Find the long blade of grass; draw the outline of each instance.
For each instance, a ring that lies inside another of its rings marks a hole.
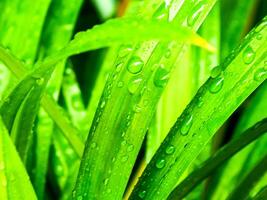
[[[113,199],[121,199],[130,174],[130,173],[143,140],[160,95],[167,82],[169,74],[175,62],[183,50],[184,43],[169,42],[161,42],[151,41],[146,43],[133,44],[130,49],[123,46],[120,49],[111,75],[108,80],[91,128],[81,166],[74,194],[74,198],[90,198]],[[200,13],[198,19],[193,21],[190,25],[195,30],[198,28],[213,5],[216,1],[204,1],[203,12]],[[182,7],[182,12],[179,12],[173,23],[181,24],[186,20],[188,11],[192,5],[192,1],[186,1]],[[157,14],[152,18],[157,19],[159,13],[165,15],[165,21],[169,11],[169,7],[165,8],[163,3],[163,6],[154,8]],[[172,54],[169,58],[165,58],[165,51],[170,50]],[[163,68],[154,64],[162,64]],[[120,170],[123,166],[124,170]]]
[[[261,188],[263,189],[261,190],[257,193],[255,197],[251,198],[254,200],[260,200],[267,199],[267,186],[263,187],[265,188]]]
[[[61,0],[52,1],[47,15],[48,16],[44,25],[42,38],[41,39],[40,48],[41,56],[46,56],[50,55],[54,52],[64,47],[71,38],[73,30],[82,2],[82,0],[75,1]],[[35,162],[35,166],[33,168],[34,173],[33,176],[33,184],[35,188],[37,195],[39,199],[43,199],[44,193],[44,187],[46,178],[46,174],[48,163],[48,159],[52,136],[54,128],[54,122],[50,118],[43,108],[39,112],[38,118],[38,122],[36,126]],[[56,101],[58,100],[59,92],[63,76],[65,65],[65,61],[63,60],[57,64],[49,82],[46,90],[54,99]],[[58,13],[62,13],[59,15]]]
[[[228,161],[223,168],[219,171],[217,175],[212,182],[210,187],[210,191],[208,195],[214,198],[226,198],[227,196],[233,189],[238,183],[243,176],[248,173],[255,163],[259,161],[262,157],[264,155],[267,139],[266,135],[257,141],[248,146]],[[255,95],[251,100],[250,104],[248,105],[241,118],[238,124],[234,133],[234,137],[240,136],[243,131],[257,121],[261,120],[267,117],[265,109],[267,105],[266,104],[267,93],[266,91],[267,87],[266,80],[258,90]],[[222,185],[226,186],[222,189]],[[222,177],[228,177],[227,179]]]
[[[233,51],[221,67],[222,71],[215,76],[211,77],[200,89],[194,98],[183,113],[178,119],[168,135],[151,161],[144,172],[131,197],[133,199],[161,199],[168,195],[178,180],[191,163],[199,154],[204,147],[219,128],[225,121],[250,94],[266,79],[266,68],[264,68],[264,64],[267,53],[266,45],[267,39],[266,17],[246,38],[243,42],[242,45]],[[169,148],[173,148],[172,153],[165,153]],[[260,40],[256,37],[259,33],[263,36]],[[242,70],[239,69],[242,65]],[[201,115],[201,118],[196,117]]]
[[[70,120],[61,107],[57,105],[57,104],[50,95],[49,95],[45,93],[42,98],[41,103],[44,108],[49,115],[55,122],[65,136],[76,151],[77,155],[81,156],[83,151],[84,145],[82,141],[79,137],[79,132],[70,122]],[[25,67],[21,61],[17,59],[14,55],[11,54],[11,52],[2,47],[0,47],[0,60],[2,60],[9,69],[15,76],[16,78],[20,78],[24,76],[27,72],[26,68]],[[53,68],[53,66],[47,65],[46,66],[42,68],[46,69]]]
[[[41,32],[47,11],[49,5],[51,0],[42,0],[34,2],[30,0],[26,0],[22,1],[18,0],[9,1],[3,0],[0,4],[3,6],[1,10],[1,14],[0,29],[1,30],[0,37],[1,44],[11,49],[20,59],[24,60],[29,69],[33,63],[37,53],[37,50]],[[3,92],[8,93],[10,88],[12,88],[13,84],[12,78],[10,81],[11,76],[9,72],[4,65],[0,65],[2,80],[1,88]],[[25,22],[32,22],[25,25]],[[1,92],[0,96],[2,96]]]
[[[247,130],[240,136],[231,141],[227,144],[201,165],[198,169],[195,170],[180,183],[172,192],[167,199],[181,199],[185,197],[193,188],[206,178],[228,159],[230,158],[239,151],[246,146],[254,141],[267,132],[267,119],[263,120]]]
[[[30,181],[29,182],[29,177],[17,152],[15,147],[12,142],[10,138],[7,130],[1,118],[0,120],[0,184],[0,199],[7,200],[20,200],[22,199],[37,200],[37,198],[34,191]]]
[[[30,145],[32,144],[32,129],[34,121],[38,111],[39,107],[40,100],[45,88],[47,82],[53,70],[48,70],[42,71],[38,69],[28,75],[22,80],[18,84],[14,89],[4,100],[0,108],[0,114],[2,115],[3,121],[8,129],[19,153],[24,164],[27,166]]]
[[[249,173],[242,181],[234,190],[228,197],[227,200],[231,200],[240,199],[240,200],[247,199],[251,190],[260,179],[267,171],[267,155],[265,155]]]

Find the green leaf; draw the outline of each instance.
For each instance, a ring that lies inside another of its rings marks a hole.
[[[246,38],[243,42],[242,45],[233,51],[221,67],[222,71],[215,76],[211,77],[200,89],[194,98],[182,114],[178,119],[175,124],[144,172],[132,195],[131,199],[140,199],[142,196],[145,199],[161,199],[168,195],[178,180],[219,128],[248,96],[266,79],[266,71],[264,64],[267,53],[266,44],[267,40],[266,17]],[[170,155],[165,153],[171,147],[176,148]],[[259,33],[263,36],[260,40],[256,37]]]
[[[257,193],[255,197],[251,198],[254,200],[259,200],[266,199],[267,197],[267,186],[263,187],[265,188],[261,188],[263,189]]]
[[[44,26],[40,46],[40,56],[47,56],[60,49],[66,45],[71,38],[77,17],[79,13],[82,2],[82,0],[78,0],[74,1],[70,0],[58,0],[52,1],[48,11],[46,20]],[[43,199],[45,180],[46,182],[46,174],[47,170],[49,153],[54,129],[54,122],[44,110],[43,107],[39,112],[38,119],[38,123],[36,124],[36,128],[35,159],[34,157],[35,162],[33,168],[34,173],[32,175],[33,184],[37,194],[38,199]],[[57,101],[59,94],[65,66],[65,61],[63,60],[57,64],[53,73],[49,81],[46,91]]]
[[[9,136],[4,124],[0,118],[0,176],[0,199],[7,200],[20,200],[22,199],[37,200],[36,196],[26,171],[20,158]]]
[[[21,158],[25,165],[27,165],[28,160],[29,149],[32,142],[32,129],[35,118],[39,109],[39,105],[41,97],[43,93],[47,82],[52,72],[52,69],[45,69],[44,71],[37,69],[31,73],[21,80],[8,96],[4,100],[0,107],[0,113],[7,128],[10,133],[12,138]]]
[[[185,197],[194,187],[206,178],[228,159],[230,158],[239,151],[246,146],[254,141],[267,132],[267,119],[264,119],[252,127],[247,130],[240,136],[231,141],[222,148],[206,161],[198,168],[186,177],[172,192],[167,199],[181,199]]]
[[[77,154],[81,157],[83,150],[84,146],[82,141],[79,137],[79,132],[71,123],[68,117],[65,113],[63,109],[59,106],[57,104],[53,99],[52,97],[45,93],[42,98],[41,103],[45,110],[54,121],[68,140],[75,150]],[[22,77],[26,74],[27,70],[26,70],[24,65],[17,58],[4,48],[0,46],[0,58],[10,70],[17,78],[21,78]],[[53,65],[46,65],[46,66],[36,69],[45,70],[43,71],[48,70],[54,67]]]
[[[257,164],[250,172],[234,190],[228,197],[227,200],[231,200],[240,199],[240,200],[247,199],[247,198],[249,195],[249,193],[255,185],[260,179],[267,171],[267,155],[265,155],[262,160],[260,160]]]
[[[111,73],[107,82],[92,125],[84,153],[74,193],[74,198],[87,198],[116,199],[122,198],[128,180],[135,161],[156,106],[163,89],[167,82],[170,72],[173,68],[176,61],[182,55],[184,48],[184,42],[167,42],[164,40],[160,42],[156,41],[149,41],[142,43],[130,44],[127,42],[119,47],[118,53]],[[178,26],[187,19],[188,13],[192,6],[192,1],[186,1],[181,4],[181,8],[178,14],[170,25],[175,24]],[[195,30],[198,28],[216,1],[209,0],[203,2],[203,12],[199,13],[199,18],[189,25]],[[166,17],[169,9],[176,8],[178,0],[169,6],[171,7],[154,7],[154,10],[157,14],[152,21],[156,21],[158,15],[157,8]],[[167,51],[171,51],[171,55],[168,59],[164,56]],[[167,19],[164,19],[160,24],[166,23]],[[149,25],[146,30],[151,32]],[[160,28],[159,33],[164,29]],[[165,40],[169,36],[165,35]],[[143,18],[147,19],[149,15]]]
[[[226,198],[227,196],[240,181],[243,176],[246,175],[255,164],[257,162],[263,157],[266,150],[265,148],[267,140],[267,136],[264,136],[257,141],[248,146],[228,161],[218,173],[212,182],[210,186],[210,190],[208,194],[214,198],[222,197]],[[267,85],[266,80],[257,91],[244,111],[238,123],[234,133],[234,137],[240,136],[243,131],[250,126],[256,122],[261,120],[267,117],[265,109],[267,105],[266,103],[267,93]],[[229,178],[223,178],[227,176]],[[225,186],[222,188],[223,184]]]

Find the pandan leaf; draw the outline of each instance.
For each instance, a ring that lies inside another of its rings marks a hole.
[[[82,2],[82,0],[78,0],[74,1],[70,0],[55,0],[57,1],[52,1],[48,11],[47,18],[45,22],[41,39],[40,48],[40,56],[47,56],[60,49],[66,45],[71,38],[75,24],[77,16],[79,13]],[[38,199],[43,199],[44,193],[44,188],[46,180],[46,174],[48,166],[48,161],[52,137],[55,126],[53,121],[45,111],[42,107],[38,115],[38,122],[36,126],[36,140],[35,147],[34,162],[35,166],[32,167],[34,172],[31,176],[32,176],[33,183]],[[65,62],[64,60],[58,63],[50,79],[46,90],[57,102],[59,94],[65,66]],[[54,181],[57,182],[56,176],[54,176]],[[62,13],[59,15],[58,13]]]
[[[171,70],[174,66],[175,61],[182,55],[184,48],[184,43],[161,41],[163,42],[149,41],[148,42],[126,45],[127,43],[121,46],[116,57],[112,72],[107,82],[92,125],[84,153],[75,189],[73,194],[73,198],[87,198],[116,199],[122,198],[130,174],[143,140],[161,93],[168,80]],[[196,20],[190,21],[190,26],[196,31],[216,1],[208,1],[201,2],[203,9]],[[174,22],[178,24],[183,24],[187,17],[192,5],[192,1],[186,1],[181,3],[181,12],[175,16]],[[163,15],[170,11],[172,3],[170,7],[164,8],[154,7],[156,14],[158,8]],[[170,57],[165,57],[166,51],[171,51]],[[159,15],[152,17],[157,21]],[[175,1],[174,5],[179,1]]]
[[[20,200],[22,199],[37,200],[35,193],[32,186],[28,175],[18,154],[15,147],[12,142],[10,138],[7,130],[1,118],[0,120],[0,184],[0,199],[7,200]]]
[[[240,200],[247,199],[251,190],[255,185],[267,171],[267,155],[265,155],[257,164],[241,182],[228,197],[227,200],[231,200],[240,199]]]
[[[240,136],[231,141],[222,148],[206,161],[198,168],[186,177],[171,193],[168,198],[171,199],[181,199],[185,197],[194,187],[206,178],[228,159],[230,158],[239,151],[254,141],[267,132],[267,119],[263,120],[247,130]]]
[[[45,93],[42,98],[41,103],[45,110],[53,120],[54,120],[57,125],[62,131],[62,132],[68,140],[75,150],[77,154],[81,156],[83,151],[83,146],[84,146],[82,141],[79,137],[79,132],[71,123],[67,115],[61,107],[57,105],[57,104],[50,95],[49,95]],[[0,47],[0,58],[10,70],[17,78],[23,77],[27,72],[27,71],[21,61],[20,61],[13,55],[3,47]],[[53,68],[53,65],[46,65],[40,70],[46,70],[50,68]]]
[[[263,187],[265,188],[261,188],[263,189],[257,193],[255,197],[251,198],[254,200],[262,200],[267,198],[267,186]]]
[[[48,69],[42,70],[37,69],[31,73],[21,80],[18,84],[12,91],[4,100],[0,107],[0,113],[7,128],[10,133],[12,138],[21,158],[26,166],[27,161],[28,151],[32,141],[32,129],[34,121],[38,111],[39,107],[40,100],[45,88],[47,82],[52,72],[52,68]]]
[[[249,95],[266,79],[266,71],[264,64],[267,53],[266,44],[267,40],[266,17],[246,38],[243,42],[242,45],[233,51],[221,67],[221,72],[214,75],[202,86],[194,98],[177,121],[151,161],[144,172],[130,199],[140,199],[141,197],[145,199],[161,199],[170,193],[177,181],[192,162],[199,154],[204,147],[219,128],[226,120]],[[260,40],[256,37],[259,33],[263,36]],[[174,149],[168,154],[170,148]],[[242,65],[242,70],[239,69]]]

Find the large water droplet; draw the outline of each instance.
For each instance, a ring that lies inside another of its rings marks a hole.
[[[192,125],[193,121],[193,116],[191,115],[187,115],[184,119],[181,126],[180,133],[180,134],[184,136],[187,135]]]
[[[163,168],[165,166],[166,162],[164,159],[161,159],[156,162],[156,167],[159,169]]]
[[[108,184],[109,180],[109,178],[105,178],[107,179],[104,179],[104,185],[106,186]]]
[[[209,91],[214,94],[215,93],[219,92],[222,88],[224,81],[223,77],[219,77],[212,79],[209,86]]]
[[[244,50],[243,55],[243,60],[245,64],[250,64],[254,61],[255,57],[255,53],[253,49],[249,46]]]
[[[132,94],[136,93],[136,92],[138,89],[142,81],[142,78],[140,77],[136,78],[134,78],[129,81],[128,87],[128,91]]]
[[[254,79],[257,81],[262,81],[267,78],[267,70],[263,68],[261,68],[257,70],[254,75]]]
[[[162,67],[159,67],[156,71],[154,75],[154,82],[155,86],[159,87],[163,87],[167,84],[169,77],[169,73],[166,69],[161,66]]]
[[[165,149],[165,153],[169,155],[173,154],[175,150],[175,147],[172,145],[171,145],[167,146],[167,148]]]
[[[222,70],[220,66],[216,66],[218,67],[214,67],[211,71],[211,76],[212,78],[216,78],[217,77],[221,74]]]
[[[204,5],[202,1],[201,1],[195,5],[191,11],[187,19],[187,22],[189,26],[193,26],[195,24],[204,8]]]
[[[142,69],[144,65],[144,63],[139,57],[135,56],[136,57],[131,58],[127,66],[128,71],[133,74],[137,74],[137,73],[141,72]]]

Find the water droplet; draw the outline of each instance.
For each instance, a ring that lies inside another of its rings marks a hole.
[[[96,142],[93,142],[91,145],[92,150],[93,149],[96,148],[97,145]]]
[[[197,99],[196,103],[199,108],[203,105],[204,101],[203,103],[203,100],[201,96],[198,96]]]
[[[261,40],[263,36],[261,35],[263,34],[258,33],[256,36],[257,41],[258,40]]]
[[[133,109],[134,112],[136,113],[140,113],[142,109],[139,105],[135,105]]]
[[[142,200],[146,195],[146,192],[147,191],[143,190],[139,192],[138,195]]]
[[[165,166],[166,162],[164,159],[161,159],[156,162],[156,167],[159,169],[163,168]]]
[[[127,149],[128,153],[129,152],[133,151],[134,147],[134,145],[130,144]]]
[[[165,68],[161,67],[159,67],[156,71],[154,75],[154,82],[155,86],[159,87],[163,87],[167,84],[169,77],[169,73]]]
[[[129,156],[128,155],[124,155],[126,156],[123,156],[121,160],[122,162],[126,162],[128,160]]]
[[[244,50],[243,55],[243,60],[245,64],[251,64],[255,58],[255,53],[253,49],[249,46]]]
[[[106,103],[105,101],[102,101],[100,105],[100,108],[103,109],[105,107]]]
[[[104,181],[104,182],[105,187],[108,183],[109,181],[109,178],[106,178]]]
[[[123,65],[123,63],[121,62],[117,64],[116,67],[116,72],[118,72],[122,69]]]
[[[132,94],[136,93],[136,92],[138,89],[142,81],[142,78],[138,77],[139,78],[133,78],[133,79],[129,81],[128,87],[128,91]]]
[[[187,22],[189,26],[193,26],[195,24],[204,8],[204,5],[202,1],[201,1],[195,5],[191,11],[187,19]]]
[[[254,80],[258,81],[262,81],[267,78],[267,70],[263,68],[261,68],[257,70],[254,75]]]
[[[220,66],[216,66],[218,67],[214,67],[211,71],[211,76],[212,78],[216,78],[217,77],[221,74],[222,70]]]
[[[192,125],[193,121],[193,116],[191,115],[187,115],[184,119],[182,123],[182,125],[180,131],[181,135],[185,136],[186,135],[187,135]]]
[[[141,72],[142,69],[144,65],[144,63],[139,57],[135,56],[132,58],[131,58],[127,66],[128,71],[133,74],[137,74],[137,73]]]
[[[165,57],[168,58],[170,58],[171,54],[171,50],[169,49],[168,48],[165,54]]]
[[[122,81],[119,81],[117,85],[118,88],[122,88],[124,84]]]
[[[152,17],[153,18],[159,20],[168,20],[169,16],[168,17],[169,12],[167,7],[165,3],[164,3],[162,4],[161,4],[157,10],[155,12]]]
[[[83,200],[83,196],[79,196],[78,195],[77,200]]]
[[[175,150],[175,147],[173,145],[169,145],[165,150],[165,153],[169,155],[173,154]]]
[[[224,81],[223,77],[219,77],[212,79],[209,86],[209,90],[211,93],[215,93],[219,92],[222,88]]]
[[[44,78],[37,78],[36,81],[37,85],[42,85],[44,82]]]

